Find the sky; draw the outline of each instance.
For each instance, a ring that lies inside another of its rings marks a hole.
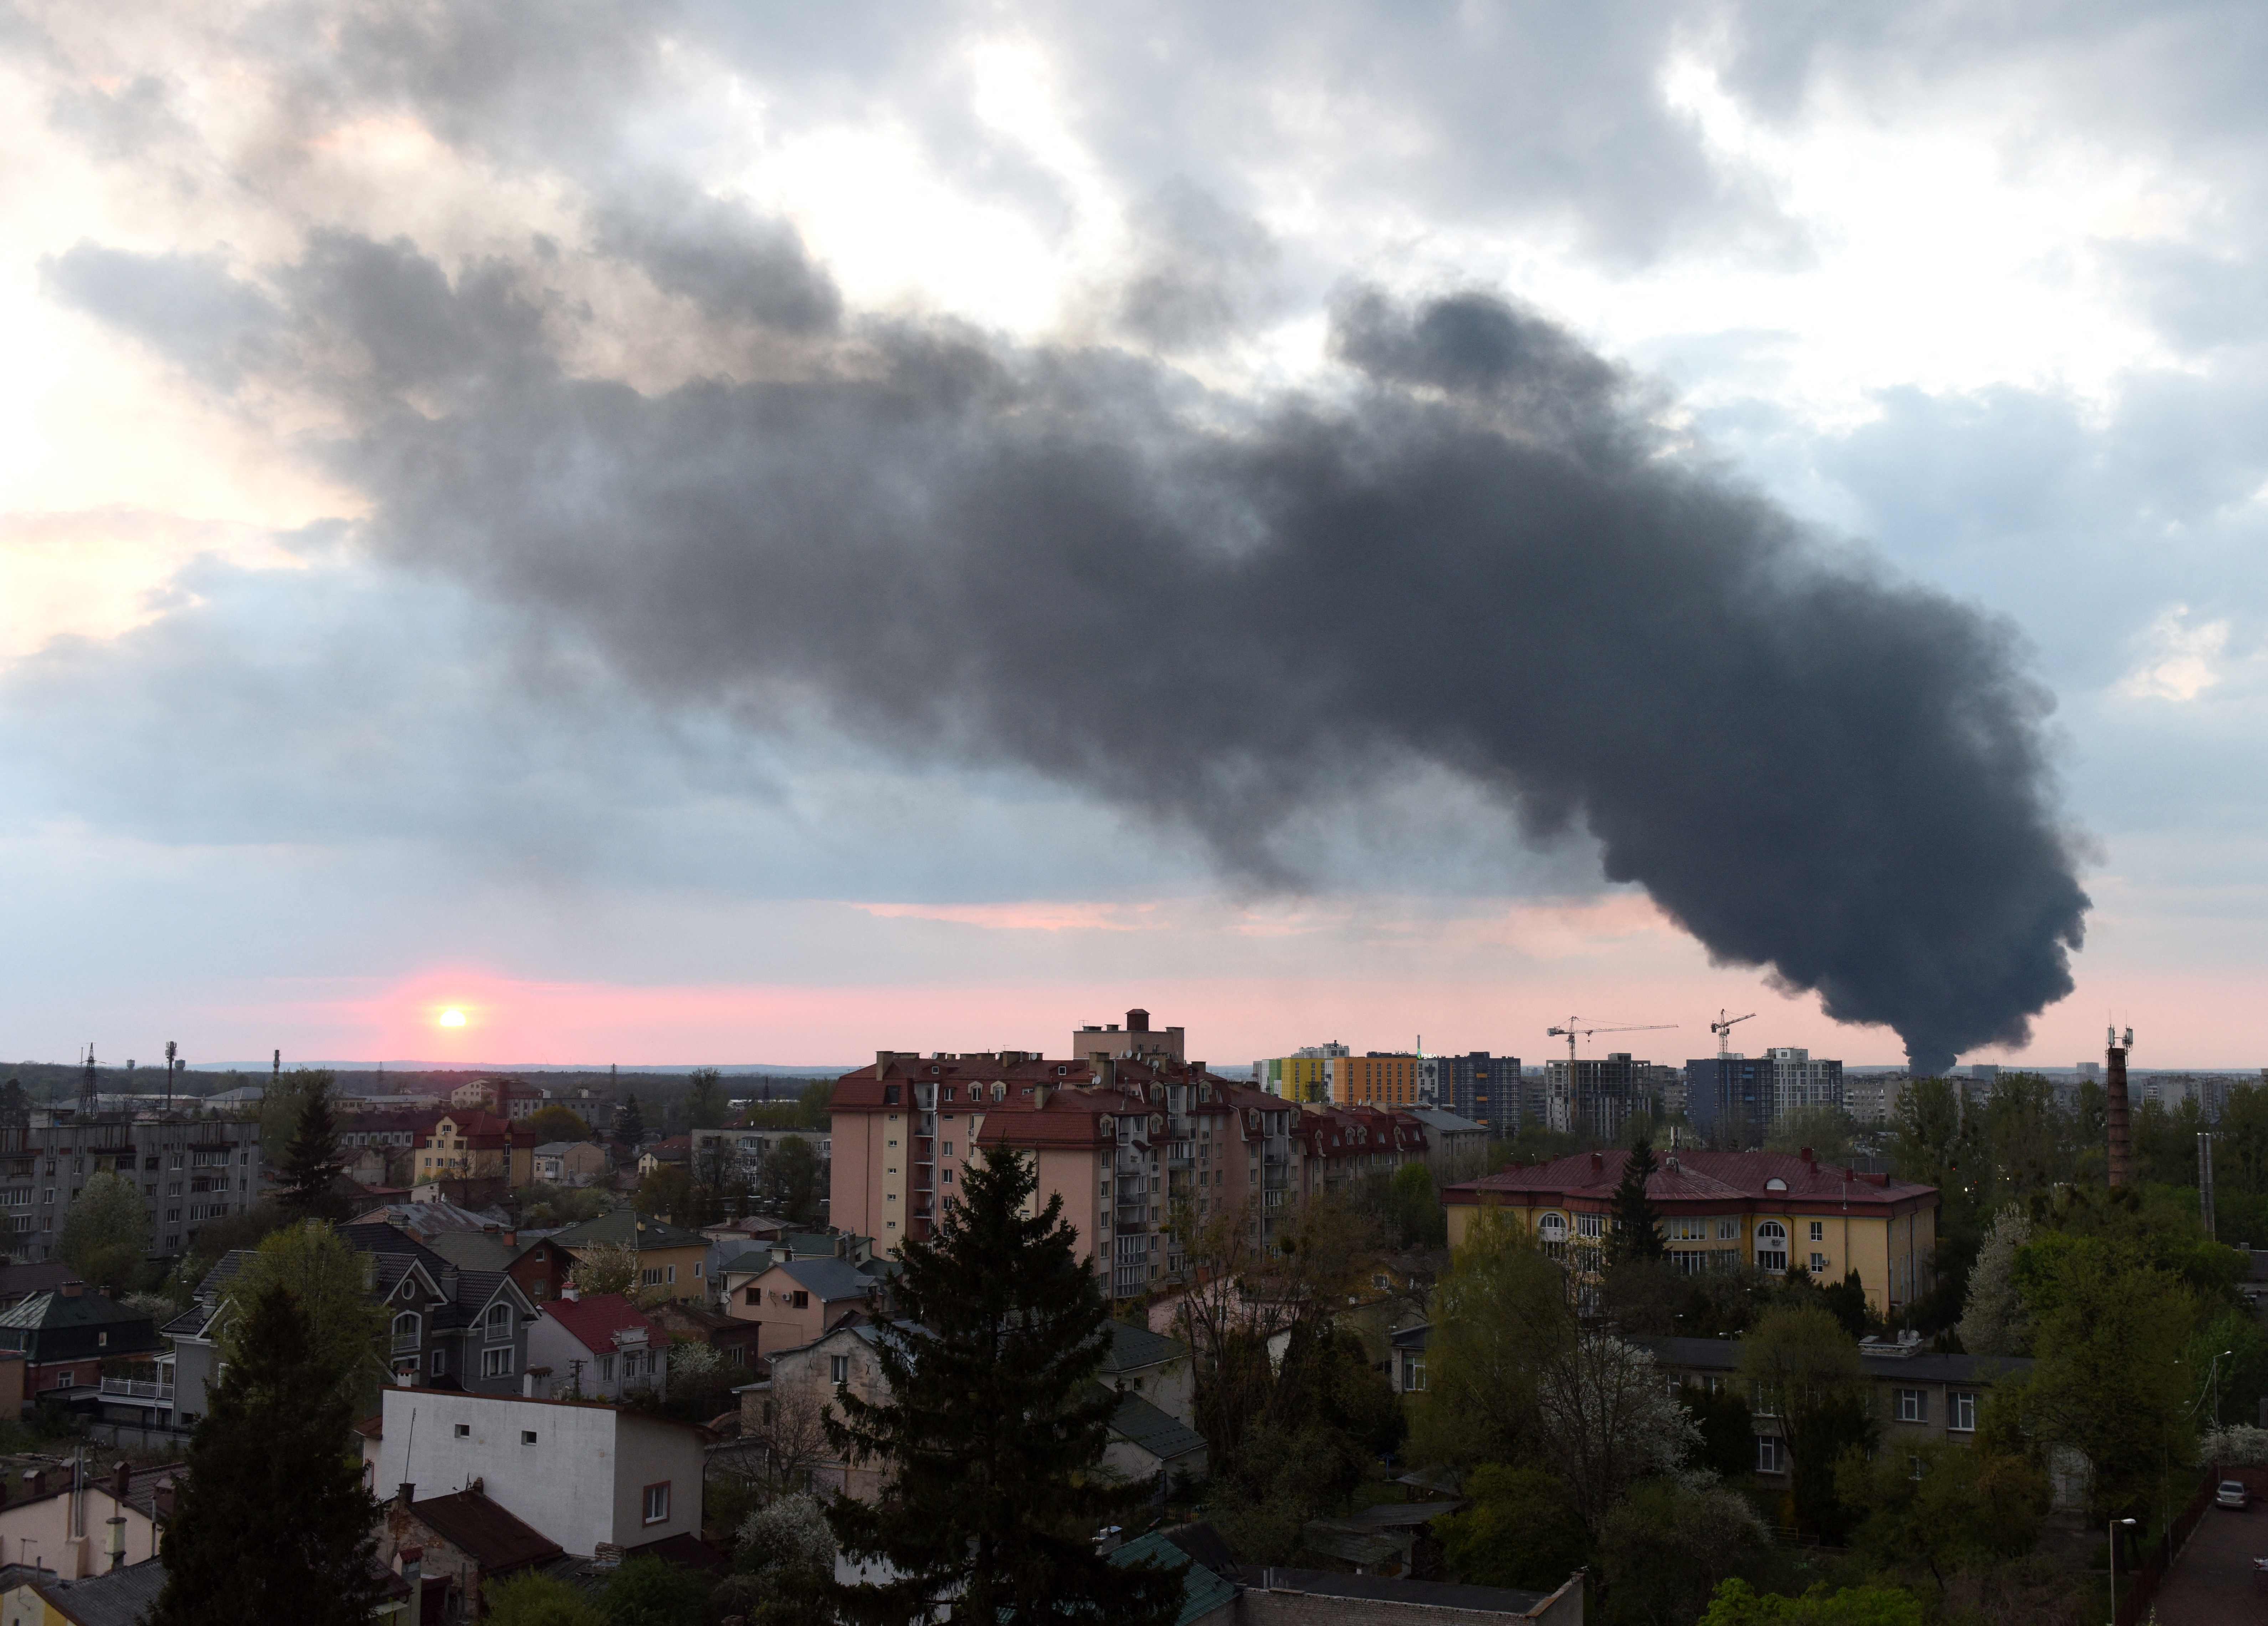
[[[1617,714],[1577,666],[1668,666],[1697,630],[1638,554],[1578,611],[1515,558],[1423,598],[1425,450],[1464,432],[1598,469],[1698,528],[1736,511],[1772,539],[1753,587],[1712,589],[1752,638],[1808,616],[1786,573],[1945,609],[1944,672],[1971,645],[2021,723],[2021,801],[2085,890],[2083,945],[2046,923],[2036,991],[1946,1041],[1966,1060],[2069,1066],[2131,1023],[2139,1067],[2266,1063],[2268,289],[2268,14],[2250,4],[0,4],[0,1055],[314,1058],[484,1063],[854,1063],[877,1049],[1044,1048],[1141,1004],[1220,1067],[1314,1043],[1563,1055],[1548,1025],[1656,1029],[1582,1041],[1670,1060],[1711,1053],[1710,1019],[1753,1012],[1734,1043],[1893,1063],[1902,1038],[1830,969],[1742,945],[1727,895],[1774,892],[1777,909],[1942,968],[1948,1004],[1994,968],[1899,894],[1992,882],[1909,854],[1859,908],[1815,867],[1756,879],[1728,828],[1824,781],[1712,741],[1712,696],[1645,688]],[[1858,871],[1920,820],[1951,855],[2007,798],[1986,772],[1896,782],[1865,840],[1836,789],[1811,837]],[[1189,559],[1260,560],[1310,482],[1380,466],[1417,504],[1297,569],[1209,575]],[[1528,348],[1509,385],[1425,371],[1430,317],[1463,311]],[[1943,675],[1927,640],[1874,658],[1859,688],[1893,709]],[[1553,719],[1630,757],[1553,784],[1535,742]],[[1682,700],[1705,736],[1681,753],[1631,744]],[[1785,680],[1740,709],[1849,714]],[[1683,870],[1628,857],[1682,816]],[[1815,759],[1824,778],[1871,757],[1857,730]],[[1507,706],[1526,756],[1479,747]]]

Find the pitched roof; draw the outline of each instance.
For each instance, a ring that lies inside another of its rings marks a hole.
[[[1185,1357],[1189,1353],[1187,1346],[1178,1340],[1131,1323],[1113,1320],[1108,1325],[1110,1343],[1101,1370],[1107,1372],[1122,1372]]]
[[[628,1209],[619,1209],[556,1232],[551,1240],[562,1247],[571,1249],[604,1244],[632,1243],[641,1250],[681,1247],[708,1247],[707,1239],[696,1232]]]
[[[1658,1170],[1647,1180],[1646,1193],[1652,1200],[1815,1204],[1876,1209],[1934,1197],[1935,1188],[1881,1174],[1867,1174],[1793,1154],[1763,1151],[1719,1151],[1683,1149],[1657,1154]],[[1492,1201],[1611,1201],[1631,1154],[1626,1149],[1574,1154],[1533,1166],[1514,1166],[1488,1176],[1447,1187],[1442,1194],[1445,1203],[1475,1204]]]
[[[135,1310],[98,1293],[68,1294],[53,1290],[33,1295],[0,1312],[0,1329],[47,1330],[80,1327],[115,1327],[124,1323],[152,1324],[153,1319],[147,1312]]]
[[[414,1502],[409,1512],[436,1534],[477,1561],[485,1573],[491,1575],[523,1568],[558,1556],[563,1549],[481,1492],[468,1490]]]
[[[1123,1394],[1109,1423],[1111,1432],[1131,1442],[1166,1463],[1206,1450],[1204,1437],[1137,1394]]]
[[[819,1298],[821,1303],[868,1297],[874,1288],[873,1279],[840,1260],[832,1258],[793,1259],[777,1267]]]
[[[2029,1372],[2034,1365],[2032,1357],[1916,1353],[1903,1355],[1871,1351],[1860,1347],[1861,1367],[1871,1377],[1889,1382],[1904,1375],[1915,1381],[1989,1384],[1999,1376]],[[1629,1340],[1669,1367],[1727,1372],[1738,1371],[1742,1357],[1743,1340],[1639,1335]]]
[[[1233,1606],[1238,1591],[1233,1584],[1192,1557],[1163,1534],[1153,1532],[1121,1545],[1109,1555],[1109,1563],[1129,1567],[1152,1561],[1168,1570],[1182,1570],[1183,1586],[1182,1606],[1175,1617],[1174,1626],[1191,1626]]]
[[[431,1235],[425,1245],[462,1269],[502,1273],[524,1249],[517,1242],[507,1244],[501,1236],[491,1232],[466,1231],[444,1231]]]
[[[770,1248],[756,1248],[744,1251],[718,1267],[720,1274],[760,1274],[772,1268],[775,1262]]]
[[[153,1559],[76,1581],[46,1581],[35,1583],[33,1587],[48,1606],[76,1626],[137,1626],[162,1592],[167,1574],[161,1560]]]
[[[1246,1583],[1270,1591],[1411,1605],[1515,1616],[1528,1615],[1550,1594],[1500,1588],[1337,1573],[1318,1571],[1269,1568],[1246,1570]]]
[[[621,1294],[605,1294],[573,1299],[561,1299],[546,1301],[540,1313],[553,1320],[578,1342],[595,1353],[610,1353],[616,1346],[616,1334],[642,1330],[654,1343],[655,1324]]]
[[[1447,1134],[1487,1134],[1487,1126],[1437,1107],[1421,1106],[1403,1109],[1407,1115],[1416,1118],[1432,1132]]]
[[[81,1280],[77,1272],[60,1261],[0,1264],[0,1297],[20,1298],[37,1292],[57,1290],[66,1284]]]

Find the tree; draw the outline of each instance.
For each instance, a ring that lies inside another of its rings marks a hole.
[[[2036,1438],[2080,1450],[2094,1468],[2092,1498],[2096,1518],[2132,1514],[2146,1506],[2160,1475],[2170,1463],[2189,1461],[2194,1438],[2192,1374],[2183,1358],[2198,1317],[2191,1291],[2170,1274],[2142,1262],[2132,1247],[2108,1239],[2056,1235],[2037,1239],[2019,1256],[2019,1280],[2036,1328],[2036,1363],[2021,1389],[2021,1410],[2026,1427]]]
[[[525,1127],[534,1133],[537,1144],[591,1142],[594,1137],[591,1126],[582,1116],[563,1104],[556,1102],[545,1106],[525,1120]]]
[[[1384,1240],[1389,1247],[1403,1248],[1438,1247],[1446,1244],[1446,1212],[1440,1202],[1431,1171],[1422,1163],[1411,1162],[1395,1170],[1387,1181],[1382,1212]]]
[[[1756,1458],[1753,1416],[1749,1406],[1730,1385],[1714,1390],[1690,1381],[1681,1387],[1680,1401],[1693,1418],[1698,1438],[1690,1465],[1728,1481],[1742,1479],[1754,1469]]]
[[[902,1320],[887,1321],[874,1348],[886,1388],[871,1400],[847,1387],[837,1394],[828,1430],[833,1448],[888,1466],[890,1492],[873,1505],[840,1497],[828,1511],[839,1542],[854,1562],[885,1561],[892,1578],[833,1588],[839,1609],[850,1621],[902,1626],[950,1600],[954,1616],[1006,1625],[1098,1615],[1130,1626],[1163,1626],[1178,1614],[1182,1593],[1177,1572],[1154,1564],[1116,1566],[1093,1550],[1094,1530],[1141,1499],[1142,1489],[1110,1485],[1099,1472],[1117,1398],[1094,1382],[1104,1355],[1108,1308],[1094,1275],[1076,1255],[1077,1234],[1064,1220],[1060,1196],[1027,1215],[1037,1178],[1022,1155],[997,1150],[965,1171],[960,1203],[943,1215],[934,1241],[905,1241],[895,1293]]]
[[[1475,1468],[1463,1486],[1467,1507],[1436,1522],[1446,1556],[1455,1578],[1467,1584],[1548,1592],[1559,1586],[1573,1571],[1590,1562],[1591,1536],[1570,1503],[1565,1484],[1543,1468],[1491,1463]]]
[[[57,1239],[56,1252],[85,1282],[99,1288],[120,1291],[132,1285],[142,1269],[151,1244],[151,1228],[142,1194],[133,1178],[104,1169],[92,1175],[68,1207]]]
[[[1641,1137],[1632,1147],[1614,1197],[1613,1227],[1608,1254],[1614,1262],[1628,1260],[1649,1261],[1660,1259],[1666,1252],[1660,1230],[1659,1216],[1646,1195],[1646,1182],[1657,1171],[1657,1162],[1649,1142]]]
[[[1677,1471],[1702,1443],[1694,1418],[1668,1390],[1653,1355],[1611,1335],[1586,1328],[1551,1351],[1535,1375],[1543,1452],[1567,1486],[1572,1504],[1595,1539],[1613,1506],[1638,1481]]]
[[[1428,1352],[1428,1385],[1414,1421],[1419,1455],[1432,1462],[1513,1461],[1535,1452],[1539,1437],[1538,1374],[1545,1360],[1573,1343],[1578,1331],[1561,1267],[1543,1254],[1522,1227],[1492,1208],[1480,1210],[1439,1287]]]
[[[784,1391],[776,1389],[763,1398],[757,1422],[743,1432],[762,1448],[762,1460],[758,1472],[767,1490],[776,1496],[808,1488],[813,1468],[825,1459],[827,1438],[824,1405],[806,1388],[792,1387]]]
[[[689,1225],[700,1220],[701,1198],[692,1174],[682,1166],[660,1164],[641,1179],[634,1201],[638,1210],[660,1217],[673,1223]]]
[[[687,1129],[716,1129],[723,1126],[730,1111],[719,1070],[713,1068],[698,1068],[692,1072],[685,1101]]]
[[[710,1587],[699,1575],[653,1557],[634,1557],[624,1562],[608,1579],[601,1596],[608,1626],[702,1626]]]
[[[2046,1475],[2023,1457],[1940,1440],[1909,1451],[1885,1451],[1871,1460],[1853,1453],[1838,1468],[1838,1485],[1845,1502],[1866,1512],[1858,1534],[1858,1545],[1880,1564],[1917,1564],[1927,1570],[1941,1598],[1953,1574],[1962,1567],[2022,1556],[2035,1546],[2051,1499]]]
[[[346,1209],[334,1188],[343,1166],[330,1100],[331,1074],[319,1071],[313,1073],[302,1094],[298,1118],[282,1165],[284,1181],[276,1199],[287,1213],[306,1219],[344,1219]]]
[[[806,1127],[824,1129],[829,1127],[831,1098],[836,1081],[830,1078],[817,1078],[806,1084],[800,1093],[799,1101]]]
[[[537,1571],[526,1571],[501,1579],[490,1581],[482,1591],[487,1608],[486,1626],[608,1626],[607,1615],[581,1590],[554,1577]]]
[[[812,1142],[792,1135],[777,1141],[763,1160],[758,1174],[758,1196],[768,1210],[795,1223],[811,1223],[818,1218],[821,1192],[821,1163]]]
[[[738,1528],[734,1564],[737,1578],[749,1583],[742,1612],[751,1626],[803,1626],[826,1620],[826,1596],[835,1571],[836,1544],[823,1510],[811,1495],[799,1493],[780,1497],[749,1515]]]
[[[1852,1519],[1837,1497],[1836,1466],[1845,1449],[1870,1446],[1875,1429],[1868,1380],[1860,1364],[1855,1342],[1828,1310],[1817,1306],[1777,1308],[1764,1316],[1743,1341],[1741,1373],[1751,1384],[1758,1416],[1776,1417],[1790,1458],[1791,1491],[1796,1524],[1808,1532],[1839,1539]]]
[[[1818,1163],[1848,1164],[1852,1157],[1854,1125],[1844,1109],[1829,1105],[1794,1107],[1775,1117],[1764,1142],[1765,1150],[1793,1154],[1809,1147]]]
[[[2013,1204],[1998,1214],[1988,1229],[1970,1271],[1965,1312],[1956,1331],[1963,1349],[1971,1355],[2020,1356],[2029,1352],[2030,1321],[2018,1289],[2015,1270],[2018,1253],[2032,1238],[2030,1221]]]
[[[585,1298],[614,1295],[634,1297],[641,1285],[641,1269],[638,1251],[632,1243],[596,1243],[578,1249],[568,1279]]]
[[[257,1332],[252,1308],[264,1293],[277,1288],[290,1295],[302,1320],[310,1360],[350,1406],[366,1406],[385,1373],[386,1310],[368,1297],[363,1255],[352,1249],[328,1225],[307,1220],[275,1232],[260,1243],[222,1291],[225,1310],[217,1335],[223,1359],[232,1364],[251,1357],[248,1342]]]
[[[1769,1531],[1748,1500],[1719,1486],[1662,1479],[1642,1483],[1609,1513],[1599,1543],[1606,1618],[1618,1626],[1670,1626],[1695,1621],[1720,1582],[1731,1576],[1755,1573],[1771,1546]]]
[[[263,1153],[271,1163],[280,1163],[279,1152],[297,1136],[306,1100],[319,1083],[327,1088],[335,1083],[334,1074],[326,1070],[300,1068],[276,1076],[266,1087],[254,1115],[260,1127],[260,1140]]]
[[[359,1463],[344,1448],[355,1414],[313,1343],[308,1321],[288,1290],[272,1284],[250,1302],[236,1360],[229,1361],[192,1438],[185,1483],[165,1541],[166,1586],[150,1615],[153,1626],[231,1626],[244,1620],[345,1622],[367,1621],[381,1596],[375,1563],[377,1502],[362,1486]]]
[[[645,1133],[643,1111],[639,1099],[634,1093],[625,1093],[614,1115],[613,1137],[635,1148],[642,1144]]]

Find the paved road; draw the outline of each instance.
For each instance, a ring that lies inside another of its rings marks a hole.
[[[2242,1626],[2246,1622],[2268,1622],[2268,1587],[2257,1585],[2251,1578],[2250,1559],[2268,1554],[2268,1505],[2257,1502],[2250,1510],[2241,1513],[2209,1506],[2154,1603],[2160,1626]]]

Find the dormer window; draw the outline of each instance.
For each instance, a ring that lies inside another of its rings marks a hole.
[[[1776,1192],[1786,1192],[1788,1188],[1787,1182],[1782,1178],[1774,1176],[1768,1179],[1765,1183],[1765,1190]]]
[[[510,1337],[512,1328],[512,1311],[508,1304],[499,1303],[490,1306],[486,1313],[487,1337],[492,1341]]]

